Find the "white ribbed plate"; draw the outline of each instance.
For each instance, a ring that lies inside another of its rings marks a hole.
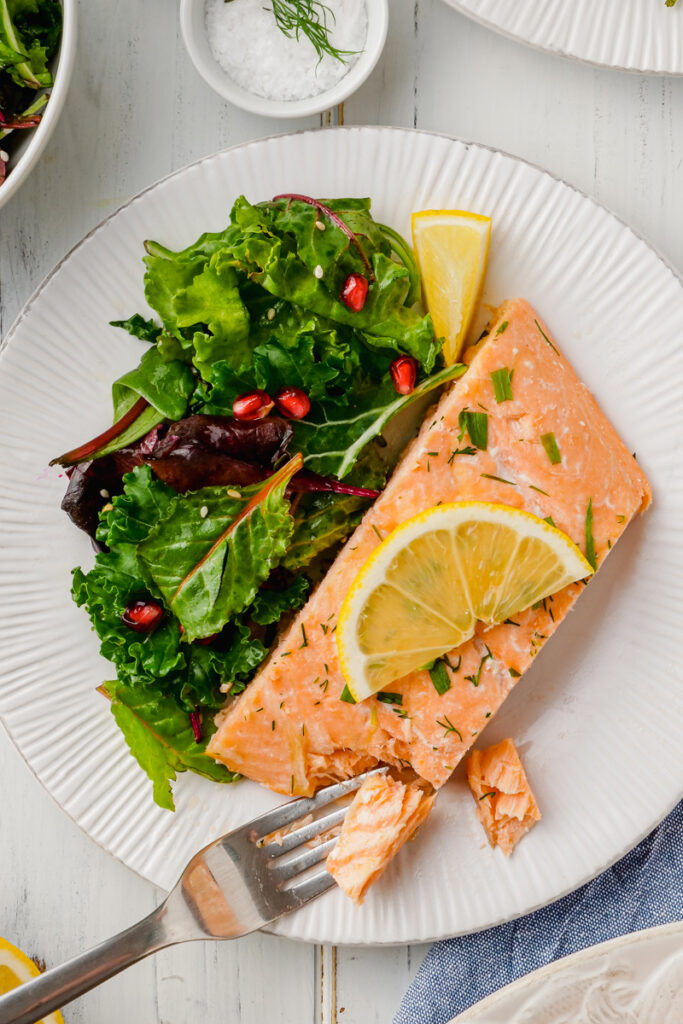
[[[563,958],[522,978],[498,991],[455,1018],[450,1024],[576,1024],[583,1022],[594,1024],[679,1024],[683,1019],[683,921],[619,937]]]
[[[247,144],[198,162],[152,187],[108,219],[77,247],[27,304],[0,359],[0,713],[27,762],[61,806],[100,844],[160,887],[168,887],[196,848],[276,802],[272,794],[247,782],[226,788],[186,774],[176,785],[176,815],[154,806],[149,782],[133,761],[96,686],[112,670],[100,657],[85,614],[68,599],[71,566],[92,563],[90,544],[58,509],[66,481],[46,466],[51,456],[101,429],[109,414],[111,381],[138,360],[142,345],[106,323],[143,309],[141,242],[150,236],[179,249],[204,231],[223,228],[233,199],[242,191],[256,201],[286,190],[324,196],[371,195],[377,218],[408,234],[411,210],[432,206],[470,209],[493,215],[494,227],[485,303],[521,295],[534,303],[651,478],[655,494],[654,509],[632,526],[570,617],[509,700],[485,738],[516,737],[545,817],[509,861],[487,849],[461,778],[448,785],[418,840],[403,851],[358,911],[339,893],[330,894],[278,925],[279,932],[302,939],[335,942],[407,942],[482,928],[554,899],[599,872],[655,825],[678,799],[683,738],[683,653],[679,600],[683,575],[681,450],[683,446],[683,285],[661,258],[602,207],[544,172],[505,155],[430,134],[393,129],[349,128],[296,134]]]
[[[451,6],[490,28],[542,50],[600,65],[648,74],[683,75],[683,0],[673,8],[666,7],[665,0],[446,0]]]

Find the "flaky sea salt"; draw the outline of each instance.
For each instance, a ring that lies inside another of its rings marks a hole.
[[[309,98],[327,90],[341,80],[355,62],[359,52],[363,50],[367,35],[367,17],[366,0],[325,0],[330,41],[338,50],[355,51],[342,62],[326,53],[320,61],[311,41],[301,33],[299,40],[287,37],[278,26],[269,0],[206,0],[206,21],[208,37],[213,56],[236,83],[249,92],[266,98],[287,101]]]

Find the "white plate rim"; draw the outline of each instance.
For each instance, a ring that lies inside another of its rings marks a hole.
[[[321,128],[305,128],[292,132],[284,131],[223,148],[168,173],[129,198],[76,242],[34,290],[0,342],[0,375],[3,369],[7,348],[17,330],[29,314],[35,302],[50,282],[72,255],[122,212],[132,206],[159,186],[193,168],[226,154],[280,139],[313,135],[367,131],[378,134],[397,134],[426,136],[504,157],[534,170],[552,182],[563,186],[576,194],[599,211],[605,212],[640,243],[653,253],[683,289],[683,274],[643,235],[606,205],[579,188],[537,164],[498,148],[467,140],[445,133],[410,127],[363,125],[346,125]],[[576,890],[616,863],[642,841],[673,809],[683,797],[683,781],[678,793],[655,821],[646,825],[620,850],[601,861],[598,867],[555,893],[551,900],[542,899],[515,913],[504,913],[475,928],[459,929],[391,940],[363,939],[344,940],[286,935],[295,941],[334,941],[337,945],[378,946],[402,946],[408,943],[425,943],[466,934],[472,934],[523,917]],[[59,801],[43,782],[15,739],[1,711],[0,723],[30,772],[54,802],[85,835],[126,868],[161,892],[166,891],[141,871],[131,866],[119,855],[91,836],[87,829]],[[280,935],[275,922],[262,930]]]
[[[683,921],[675,921],[669,923],[655,926],[624,934],[584,948],[572,953],[519,977],[466,1009],[450,1020],[447,1024],[476,1024],[476,1014],[495,1008],[498,1003],[503,1003],[509,995],[520,993],[539,985],[575,965],[587,962],[594,958],[651,942],[661,937],[678,936],[683,940]]]
[[[476,23],[487,29],[515,42],[551,56],[606,70],[612,70],[628,74],[655,77],[678,77],[683,75],[683,68],[677,69],[659,69],[643,68],[633,65],[623,65],[590,58],[558,46],[543,45],[542,43],[530,40],[521,34],[515,33],[483,15],[474,12],[469,8],[464,0],[443,0],[446,4]]]

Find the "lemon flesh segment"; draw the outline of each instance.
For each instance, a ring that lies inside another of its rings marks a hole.
[[[358,702],[459,646],[473,636],[477,620],[491,625],[502,622],[574,582],[592,574],[592,568],[576,546],[564,533],[532,514],[511,507],[481,502],[466,502],[434,507],[403,523],[379,545],[362,568],[343,602],[336,635],[341,667],[348,689]]]
[[[5,994],[27,981],[39,976],[40,972],[35,963],[20,950],[4,938],[0,937],[0,996]],[[62,1013],[56,1012],[40,1020],[37,1024],[64,1024]]]
[[[466,338],[483,284],[487,265],[492,219],[477,214],[455,210],[414,212],[412,219],[413,240],[421,275],[425,302],[432,319],[436,337],[445,339],[443,353],[447,365],[455,363],[458,359]]]

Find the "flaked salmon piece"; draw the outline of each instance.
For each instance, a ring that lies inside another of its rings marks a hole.
[[[334,633],[341,602],[363,564],[382,538],[412,515],[443,502],[462,500],[494,501],[522,508],[552,521],[585,551],[586,512],[591,502],[596,561],[599,566],[632,519],[649,504],[652,495],[645,475],[561,353],[546,327],[526,300],[511,300],[501,307],[487,337],[467,351],[468,372],[446,392],[406,451],[387,486],[245,692],[217,717],[218,728],[208,746],[208,754],[248,777],[286,795],[311,795],[320,786],[357,774],[379,762],[408,767],[437,787],[443,784],[582,592],[582,583],[573,584],[507,623],[489,628],[480,623],[476,636],[449,655],[451,688],[440,697],[425,671],[415,672],[391,685],[403,703],[387,705],[373,697],[356,706],[340,699],[344,688]],[[488,450],[475,450],[458,422],[464,408],[488,412]],[[513,400],[496,403],[491,374],[506,367],[512,379]],[[540,438],[553,433],[562,462],[553,465]]]
[[[482,750],[475,749],[468,758],[466,764],[467,779],[477,804],[477,813],[491,846],[498,846],[508,856],[519,841],[542,817],[528,781],[516,747],[512,739],[505,739],[499,743]]]
[[[407,780],[394,778],[388,774],[379,774],[366,779],[356,794],[347,812],[337,844],[327,858],[326,867],[342,890],[358,904],[362,903],[367,890],[380,876],[398,851],[414,834],[431,809],[437,792],[431,785],[414,776]]]

